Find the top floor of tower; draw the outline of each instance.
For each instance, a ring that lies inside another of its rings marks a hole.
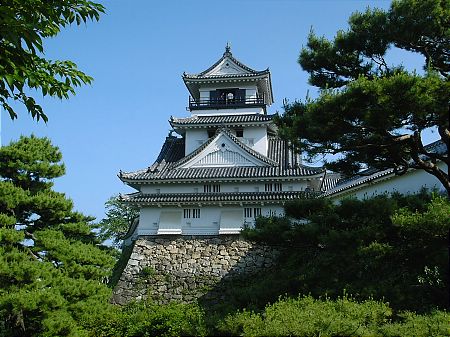
[[[230,46],[227,44],[223,56],[209,68],[197,74],[183,74],[183,80],[190,94],[189,101],[189,109],[192,115],[214,115],[237,114],[266,114],[266,106],[273,104],[273,98],[270,73],[269,69],[257,71],[245,65],[233,57]]]

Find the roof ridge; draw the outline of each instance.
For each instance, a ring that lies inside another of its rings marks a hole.
[[[269,71],[269,68],[265,69],[266,70],[258,71],[253,69],[247,66],[234,57],[231,52],[230,48],[227,47],[221,58],[217,61],[211,66],[205,70],[197,74],[188,74],[185,72],[183,73],[183,77],[202,77],[207,73],[211,71],[227,58],[228,58],[238,66],[254,75],[256,75]],[[241,75],[237,74],[233,74],[233,76],[241,76],[242,74]]]

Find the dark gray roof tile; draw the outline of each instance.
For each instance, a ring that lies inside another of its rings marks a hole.
[[[218,115],[208,116],[196,115],[192,117],[182,118],[171,118],[169,121],[172,127],[176,127],[193,125],[221,125],[225,124],[228,125],[232,125],[246,123],[252,123],[271,122],[275,115],[255,114],[249,114],[245,115]]]
[[[253,150],[241,142],[234,135],[227,133],[233,141],[251,154],[266,162],[270,166],[251,166],[192,168],[177,168],[182,164],[197,154],[206,147],[213,138],[185,158],[184,153],[184,138],[168,137],[167,138],[155,163],[146,170],[142,170],[127,173],[121,172],[119,176],[124,182],[165,181],[181,181],[203,179],[227,179],[232,180],[247,179],[299,177],[316,175],[324,172],[323,168],[319,167],[309,167],[301,164],[299,157],[285,141],[277,137],[268,137],[268,156],[266,157]]]
[[[287,201],[302,198],[312,198],[320,194],[316,192],[298,191],[280,191],[276,192],[240,192],[218,193],[180,193],[158,194],[149,194],[135,193],[121,196],[121,200],[133,203],[151,203],[155,204],[160,203],[181,203],[192,202],[194,203],[205,202],[266,202]]]

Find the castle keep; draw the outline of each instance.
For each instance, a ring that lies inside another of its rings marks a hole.
[[[119,178],[138,192],[121,197],[126,202],[137,205],[140,210],[139,218],[130,229],[124,244],[133,246],[128,263],[115,290],[114,302],[121,303],[151,295],[159,300],[190,300],[206,294],[204,289],[210,289],[225,279],[253,273],[272,266],[279,252],[270,247],[254,244],[240,239],[238,234],[246,226],[252,226],[257,216],[282,215],[285,202],[295,199],[313,197],[321,190],[325,173],[323,169],[302,165],[300,156],[292,150],[288,143],[278,137],[272,114],[266,113],[273,100],[270,70],[256,71],[237,60],[227,45],[222,57],[209,68],[197,74],[183,74],[183,80],[189,92],[189,117],[170,117],[169,123],[173,130],[165,140],[156,161],[150,167],[134,172],[120,172]]]
[[[169,123],[177,135],[170,134],[166,139],[157,160],[149,167],[136,172],[120,173],[120,180],[139,191],[123,197],[125,201],[140,206],[139,223],[131,234],[133,240],[143,235],[211,235],[238,234],[244,226],[253,224],[256,216],[283,215],[283,204],[289,200],[311,196],[321,188],[324,169],[302,165],[300,156],[292,151],[291,146],[277,136],[277,129],[273,122],[274,115],[267,114],[267,107],[273,103],[270,70],[256,71],[238,61],[227,46],[224,54],[215,64],[199,74],[183,74],[183,80],[190,94],[189,101],[190,116],[182,118],[170,117]]]

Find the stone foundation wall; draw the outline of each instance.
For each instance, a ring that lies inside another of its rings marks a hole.
[[[235,235],[225,235],[212,237],[198,236],[190,236],[140,237],[136,241],[131,255],[119,281],[114,289],[113,302],[117,304],[124,304],[133,299],[140,299],[151,297],[158,302],[163,303],[173,300],[188,302],[205,295],[212,297],[216,296],[220,291],[217,287],[223,281],[258,272],[273,266],[279,255],[279,251],[271,247],[246,241]]]

